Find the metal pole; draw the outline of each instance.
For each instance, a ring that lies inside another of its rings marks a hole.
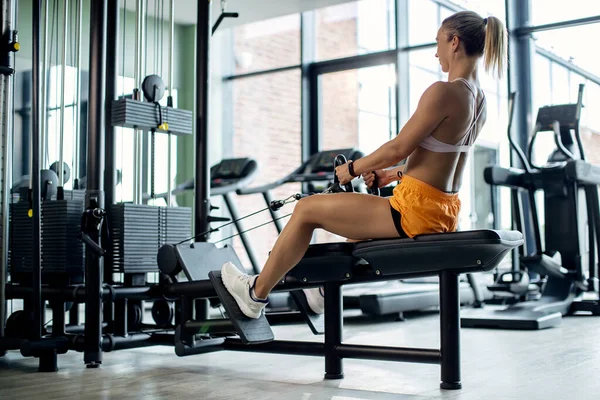
[[[209,81],[209,43],[211,26],[210,17],[210,0],[198,2],[198,9],[196,35],[196,117],[195,177],[195,236],[208,230],[210,225],[208,218],[210,210],[210,187],[208,153],[208,119],[210,90]],[[208,235],[197,237],[195,241],[207,241]]]
[[[42,168],[46,168],[47,164],[46,156],[47,136],[47,119],[48,115],[47,110],[47,74],[49,53],[49,49],[47,44],[48,34],[48,26],[49,6],[49,0],[45,0],[44,27],[43,49],[44,49],[42,64],[42,89],[41,93],[42,105],[41,132],[42,137],[41,138],[42,160]]]
[[[134,100],[142,101],[140,87],[141,87],[140,66],[142,61],[141,56],[141,45],[140,38],[142,34],[141,20],[142,20],[142,0],[137,0],[136,5],[136,15],[135,38],[134,67]],[[140,133],[140,129],[135,129],[133,134],[134,136],[134,156],[133,160],[134,166],[133,193],[133,204],[141,204],[141,199],[139,196],[140,174],[138,159],[142,156],[139,151]]]
[[[119,30],[119,13],[118,0],[110,0],[108,4],[107,17],[107,49],[115,49],[107,52],[106,57],[106,108],[105,131],[105,145],[106,151],[105,158],[106,162],[104,174],[105,196],[105,202],[109,206],[115,202],[115,198],[114,190],[116,179],[116,175],[115,134],[115,130],[111,123],[112,117],[112,104],[117,96],[117,80],[118,76],[117,67],[117,54]]]
[[[41,214],[40,155],[40,119],[41,115],[40,92],[40,48],[41,0],[37,0],[32,3],[33,8],[32,19],[32,104],[31,154],[32,152],[31,163],[32,167],[30,173],[32,184],[32,217],[33,229],[32,252],[32,280],[33,294],[32,298],[33,306],[33,326],[30,332],[30,338],[36,340],[41,338],[42,328],[41,270]]]
[[[83,14],[82,10],[83,4],[83,0],[78,0],[77,19],[76,48],[76,63],[77,75],[75,91],[76,98],[75,119],[75,157],[73,161],[73,175],[74,183],[79,181],[80,144],[81,126],[80,128],[81,108],[81,70],[82,36],[82,26]],[[76,189],[75,185],[72,186]]]
[[[106,32],[107,0],[95,0],[90,3],[90,38],[89,73],[89,108],[88,117],[87,166],[86,209],[104,209],[103,173],[104,169],[104,135],[106,44],[105,40]],[[85,323],[85,344],[84,361],[88,367],[95,367],[102,363],[102,284],[104,260],[86,246],[86,268],[85,272],[86,288]]]
[[[174,0],[170,0],[170,34],[169,57],[169,76],[168,81],[169,95],[167,103],[167,107],[173,107],[173,77],[174,73],[173,69],[174,63],[173,57],[174,53],[174,31],[175,27],[174,14],[175,7],[174,6]],[[168,165],[167,204],[169,208],[172,204],[172,197],[171,193],[172,189],[172,136],[170,132],[168,134]]]
[[[10,192],[12,184],[11,180],[12,162],[12,139],[14,128],[13,122],[14,104],[14,94],[13,89],[14,75],[3,76],[2,83],[3,107],[2,120],[2,145],[3,151],[2,178],[2,248],[1,246],[2,256],[0,270],[0,338],[4,338],[4,326],[6,319],[6,283],[8,264],[8,256],[10,243],[9,238],[9,214]],[[13,30],[15,23],[15,9],[14,2],[9,0],[3,3],[3,11],[2,32],[5,33]]]
[[[140,52],[139,75],[139,87],[140,89],[146,72],[146,51],[145,51],[147,43],[146,26],[147,4],[147,0],[141,0],[140,31],[140,35],[139,39],[140,43]],[[147,133],[141,129],[138,133],[138,146],[136,151],[138,155],[137,160],[138,164],[137,168],[138,172],[137,186],[137,192],[138,204],[143,203],[143,191],[144,161],[144,135]],[[140,93],[141,100],[143,101],[143,93]]]
[[[107,15],[107,49],[112,49],[106,53],[106,98],[105,139],[105,164],[104,175],[105,201],[107,209],[107,215],[109,222],[111,218],[111,205],[115,203],[116,163],[115,140],[115,129],[112,124],[112,106],[113,102],[117,97],[117,80],[118,76],[117,67],[117,56],[119,29],[119,0],[110,0],[108,4]],[[112,258],[113,250],[110,246],[106,249],[104,279],[105,283],[112,282],[112,275],[113,265]],[[104,307],[105,320],[111,320],[110,314],[112,311],[112,307]]]
[[[60,115],[59,154],[59,167],[58,176],[59,180],[58,187],[62,188],[64,185],[64,169],[63,165],[64,155],[64,125],[65,103],[65,96],[66,68],[67,46],[68,24],[68,16],[69,0],[63,0],[63,42],[62,55],[61,74],[62,72],[61,81],[61,94]]]
[[[530,35],[520,37],[512,35],[509,39],[509,62],[508,77],[509,85],[508,92],[517,91],[514,107],[513,137],[522,149],[528,148],[529,133],[533,125],[532,100],[532,62],[534,51],[533,41]],[[511,11],[508,13],[507,28],[512,31],[529,25],[530,17],[530,1],[506,0],[506,9]],[[523,232],[526,237],[534,237],[533,224],[537,224],[537,220],[532,222],[530,210],[526,197],[523,197],[523,227],[528,232]],[[536,251],[534,247],[534,241],[527,241],[525,245],[526,254],[531,254]],[[512,167],[522,168],[519,158],[513,156],[511,151]]]

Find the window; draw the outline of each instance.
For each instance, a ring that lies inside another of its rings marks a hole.
[[[440,24],[438,20],[438,5],[434,2],[430,0],[409,0],[409,12],[410,18],[408,19],[409,31],[408,33],[409,45],[415,45],[435,42],[435,41]]]
[[[395,48],[395,0],[361,0],[315,10],[316,59],[319,61],[353,56],[387,50]]]
[[[552,92],[551,65],[550,60],[536,53],[532,61],[532,71],[536,71],[532,76],[533,79],[532,84],[533,116],[534,119],[537,115],[537,111],[540,107],[551,104]]]
[[[582,18],[600,14],[600,5],[597,1],[583,0],[570,0],[567,6],[564,0],[531,0],[531,21],[532,25],[539,25],[553,23],[562,21]]]
[[[409,68],[410,114],[411,115],[415,112],[420,98],[428,87],[435,82],[442,79],[440,66],[438,60],[435,56],[435,48],[427,48],[429,49],[414,50],[409,52]]]
[[[53,66],[48,71],[48,91],[47,138],[46,147],[42,150],[45,154],[46,165],[41,168],[48,168],[54,163],[59,161],[62,153],[63,162],[67,164],[71,171],[72,175],[68,182],[64,183],[64,189],[71,189],[74,178],[73,162],[76,158],[75,137],[75,94],[77,74],[76,68],[67,66],[65,72],[64,103],[65,106],[62,136],[62,152],[61,149],[61,128],[60,130],[62,94],[61,90],[62,68],[59,66]]]
[[[505,0],[452,0],[452,2],[461,7],[465,9],[474,11],[478,13],[484,17],[488,15],[492,15],[504,21],[505,19]],[[446,15],[441,17],[443,19],[448,15]]]
[[[596,60],[596,56],[595,52],[591,51],[587,41],[600,37],[600,23],[539,32],[534,34],[536,45],[555,54],[561,58],[597,76],[600,76],[600,65]],[[563,6],[559,9],[567,13],[577,7],[573,5],[566,7]],[[591,2],[588,4],[594,4],[598,11],[596,14],[600,14],[600,3],[596,2]]]
[[[473,151],[473,179],[471,187],[473,195],[473,201],[471,217],[472,224],[470,229],[495,229],[495,213],[498,212],[494,208],[498,195],[498,188],[491,186],[485,182],[483,172],[486,167],[497,164],[498,160],[497,150],[492,148],[476,145]]]
[[[232,125],[233,135],[229,138],[224,138],[224,157],[252,157],[258,162],[259,172],[251,185],[256,186],[272,182],[290,173],[301,165],[301,132],[300,111],[301,98],[300,94],[301,76],[300,69],[236,79],[227,83],[233,95],[233,118]],[[275,225],[271,224],[254,230],[249,236],[249,241],[253,247],[260,265],[257,267],[262,268],[277,237]],[[243,216],[267,207],[261,195],[234,196],[235,202],[239,210],[239,215]],[[300,184],[288,184],[274,190],[272,194],[274,199],[284,199],[301,190]],[[241,222],[245,229],[249,228],[270,220],[270,213],[264,212]],[[247,256],[237,236],[232,243],[244,266],[249,267]],[[281,209],[278,213],[282,216],[293,211],[295,202]],[[282,220],[283,225],[288,222],[287,218]]]
[[[396,133],[395,102],[395,66],[391,64],[325,74],[320,77],[320,91],[322,108],[320,114],[322,150],[351,147],[356,147],[364,153],[369,154],[391,138]]]
[[[235,73],[240,74],[263,70],[273,69],[287,66],[300,64],[300,14],[286,16],[239,26],[233,29],[234,45]]]

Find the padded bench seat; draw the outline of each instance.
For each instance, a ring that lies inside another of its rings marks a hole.
[[[298,265],[287,274],[286,282],[298,281],[320,283],[328,281],[348,281],[358,278],[376,275],[378,280],[391,279],[399,279],[405,276],[420,276],[437,275],[444,270],[451,270],[457,273],[463,273],[489,271],[496,267],[509,251],[523,243],[523,236],[519,231],[474,230],[460,232],[420,235],[413,238],[401,238],[374,240],[352,243],[328,243],[311,245]]]
[[[452,270],[458,273],[463,273],[489,271],[496,267],[509,251],[523,242],[522,233],[514,231],[476,230],[460,232],[421,235],[411,239],[376,240],[357,243],[353,252],[354,256],[366,261],[382,275],[413,274],[437,274],[443,270]]]

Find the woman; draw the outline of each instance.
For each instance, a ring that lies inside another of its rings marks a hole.
[[[299,201],[291,218],[278,238],[260,275],[250,276],[242,273],[231,262],[222,266],[222,281],[244,314],[251,318],[259,318],[267,302],[267,295],[304,256],[315,229],[320,228],[349,239],[356,240],[402,237],[413,237],[418,234],[456,231],[461,204],[458,195],[469,148],[473,145],[486,120],[486,99],[478,84],[478,63],[482,56],[486,71],[496,70],[500,76],[506,61],[506,33],[502,22],[494,17],[483,18],[475,13],[466,11],[457,13],[445,19],[437,34],[437,56],[443,71],[448,73],[448,82],[436,82],[425,91],[414,114],[396,137],[383,145],[373,153],[354,162],[350,161],[335,170],[340,182],[344,184],[361,175],[369,188],[376,180],[380,188],[396,180],[400,181],[389,199],[360,193],[342,193],[310,196]],[[324,312],[324,297],[321,289],[304,290],[311,308],[316,313]],[[406,159],[403,167],[385,169]]]

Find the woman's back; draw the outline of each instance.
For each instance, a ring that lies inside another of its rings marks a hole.
[[[433,140],[439,144],[461,144],[468,130],[472,130],[469,143],[463,143],[468,145],[474,142],[486,120],[486,105],[483,93],[476,85],[467,81],[457,80],[446,83],[447,87],[446,99],[450,99],[445,105],[448,115],[431,133]],[[463,174],[466,164],[468,152],[439,152],[430,150],[420,146],[408,158],[405,173],[422,181],[444,192],[457,192],[460,188]]]

